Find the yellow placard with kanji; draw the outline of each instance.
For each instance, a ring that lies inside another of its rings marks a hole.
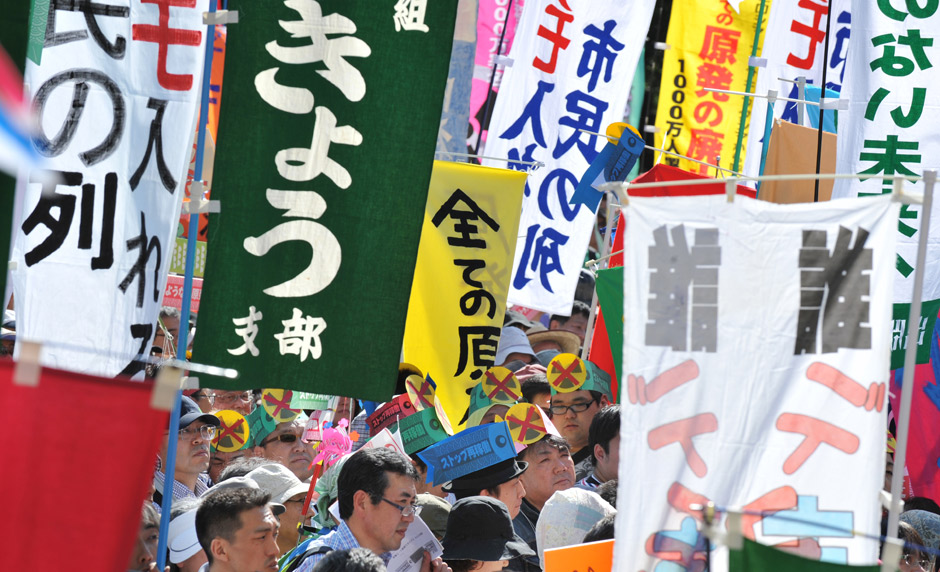
[[[232,452],[243,449],[250,441],[250,429],[249,424],[244,416],[237,412],[230,410],[222,410],[215,413],[216,417],[220,419],[220,425],[213,443],[213,447],[217,450],[223,452]]]
[[[407,317],[403,347],[404,360],[415,365],[430,376],[437,385],[436,394],[450,420],[462,420],[469,404],[467,389],[481,382],[485,371],[493,365],[505,311],[517,238],[526,173],[518,171],[439,161],[434,161]]]
[[[662,77],[656,119],[656,146],[710,164],[730,169],[733,165],[744,102],[743,96],[709,92],[707,88],[745,92],[747,87],[748,65],[751,54],[761,0],[742,0],[737,13],[725,0],[674,0],[667,35],[668,49],[664,51]],[[665,154],[663,162],[698,174],[715,176],[717,169]],[[747,140],[744,136],[740,154],[742,164]],[[767,1],[764,12],[765,22],[772,2]],[[743,124],[747,130],[748,119]]]

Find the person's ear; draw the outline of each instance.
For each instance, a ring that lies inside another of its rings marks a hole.
[[[606,394],[601,396],[600,403],[601,409],[610,405],[610,402]]]
[[[372,506],[371,498],[367,492],[363,490],[358,490],[354,493],[353,500],[354,513],[356,508],[358,508],[360,512],[367,511],[370,506]]]
[[[230,562],[228,553],[229,545],[225,539],[217,537],[212,540],[210,546],[210,550],[214,561]]]
[[[600,461],[606,458],[607,454],[603,448],[601,444],[595,444],[593,452],[596,459]]]

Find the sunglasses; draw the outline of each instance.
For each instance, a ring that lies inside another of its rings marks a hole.
[[[285,433],[269,439],[267,439],[261,442],[260,446],[263,447],[275,441],[279,441],[288,444],[292,444],[296,442],[300,437],[293,433]]]

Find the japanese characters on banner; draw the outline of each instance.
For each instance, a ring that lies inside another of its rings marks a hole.
[[[771,4],[761,56],[768,63],[757,70],[757,79],[753,92],[764,96],[771,89],[776,90],[780,96],[798,100],[799,94],[796,77],[804,76],[808,84],[817,86],[822,82],[824,41],[828,12],[827,0],[777,0]],[[827,61],[827,89],[840,92],[845,73],[851,27],[851,0],[831,0],[833,18],[830,25],[829,54]],[[750,118],[749,139],[751,144],[747,146],[743,172],[751,176],[758,176],[768,101],[763,98],[751,98],[752,109]],[[791,123],[799,124],[797,103],[777,101],[774,106],[773,118],[781,118]],[[806,108],[803,125],[811,126],[811,114],[819,115],[819,107]]]
[[[526,176],[523,172],[464,164],[435,161],[426,207],[403,342],[404,361],[416,364],[432,378],[440,382],[436,393],[448,417],[454,420],[462,419],[470,401],[466,390],[480,382],[485,371],[494,364],[507,298]]]
[[[15,234],[13,277],[19,336],[44,342],[43,364],[106,376],[133,371],[132,359],[150,346],[164,288],[184,185],[203,71],[205,29],[201,19],[209,0],[190,0],[170,3],[162,0],[132,0],[129,6],[114,6],[94,16],[80,4],[54,3],[49,13],[41,66],[28,62],[25,80],[31,89],[33,105],[39,113],[41,130],[33,145],[48,159],[48,170],[29,172],[21,226]]]
[[[481,137],[485,142],[489,121],[486,117],[488,105],[491,119],[496,97],[503,77],[505,66],[496,63],[497,56],[505,56],[511,49],[520,15],[526,0],[479,0],[479,9],[477,19],[476,43],[470,102],[470,125],[467,146],[472,149],[476,148]],[[493,81],[491,89],[490,84],[491,77]],[[500,47],[500,37],[503,43]]]
[[[722,167],[731,168],[737,144],[743,101],[741,97],[706,91],[707,88],[745,92],[749,61],[761,0],[740,1],[738,13],[725,1],[673,0],[667,39],[670,48],[664,52],[662,78],[656,117],[657,139],[663,149],[714,165],[720,155]],[[701,175],[715,175],[715,170],[700,164],[664,155],[663,162]]]
[[[565,0],[529,0],[517,31],[518,39],[509,55],[515,62],[505,73],[501,96],[496,104],[485,154],[517,160],[542,162],[545,166],[530,174],[527,182],[508,302],[556,314],[570,315],[580,270],[596,215],[582,204],[568,204],[581,177],[605,144],[606,138],[582,132],[603,133],[607,125],[622,119],[633,77],[655,4],[647,0],[600,0],[576,3]],[[510,163],[509,167],[524,170],[526,165]],[[503,162],[487,161],[488,165],[503,166]]]
[[[699,503],[777,514],[742,517],[742,535],[772,546],[811,536],[825,561],[868,565],[877,559],[878,542],[853,536],[853,529],[877,537],[881,515],[878,495],[883,483],[892,289],[898,207],[889,197],[811,204],[779,205],[738,197],[731,204],[722,196],[703,197],[631,198],[626,214],[624,277],[624,372],[621,387],[623,408],[619,499],[632,510],[617,513],[616,571],[652,570],[657,563],[671,561],[682,570],[701,570],[705,554]],[[727,570],[727,549],[712,552],[712,569]],[[852,475],[852,479],[832,479],[833,474]],[[729,525],[719,514],[722,532]]]
[[[878,195],[891,192],[893,182],[863,177],[890,175],[920,176],[924,170],[940,168],[940,135],[934,121],[940,108],[936,102],[940,94],[940,86],[934,66],[940,59],[940,44],[933,39],[933,32],[940,24],[940,11],[935,3],[927,3],[923,9],[913,2],[861,2],[854,5],[851,51],[841,97],[849,101],[849,110],[840,114],[836,172],[862,174],[861,180],[836,180],[832,198]],[[895,274],[894,325],[892,332],[892,369],[903,366],[920,226],[924,214],[920,205],[903,205],[901,211],[897,240],[898,248]],[[929,343],[940,305],[940,232],[929,237],[922,295],[923,305],[919,324],[917,363],[926,363],[929,358]],[[925,190],[922,182],[907,183],[904,188],[918,192]],[[933,201],[933,222],[939,221],[940,201]]]
[[[213,196],[226,206],[210,223],[206,280],[201,303],[200,327],[215,334],[195,338],[194,360],[238,368],[239,380],[212,380],[215,388],[247,389],[263,380],[267,386],[335,394],[341,379],[343,395],[377,402],[391,398],[401,350],[387,340],[401,340],[440,116],[457,3],[402,1],[385,6],[332,0],[289,0],[267,3],[261,11],[254,2],[232,0],[228,6],[252,22],[229,27],[226,60],[239,63],[226,69],[226,107],[239,113],[222,114]],[[388,123],[389,112],[409,120]]]

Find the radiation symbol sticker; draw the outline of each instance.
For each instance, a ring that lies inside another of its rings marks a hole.
[[[511,370],[504,367],[493,367],[486,371],[482,384],[482,388],[485,395],[492,403],[509,404],[513,404],[521,399],[521,385],[518,379]]]
[[[262,393],[262,404],[265,410],[276,423],[288,422],[292,421],[301,413],[301,409],[291,409],[290,404],[293,392],[291,390],[279,389],[265,389]]]
[[[242,449],[249,442],[250,432],[249,425],[245,417],[237,412],[230,410],[223,410],[215,413],[216,417],[220,419],[220,425],[217,436],[213,442],[213,445],[217,451],[224,452],[233,452]]]
[[[420,411],[434,407],[435,395],[435,388],[428,379],[416,374],[412,374],[406,378],[405,385],[407,393],[416,411]]]
[[[546,376],[550,385],[558,392],[567,393],[575,391],[582,387],[586,380],[587,374],[586,366],[583,360],[573,354],[563,353],[558,355],[550,361],[547,369]]]
[[[538,406],[527,403],[520,403],[510,408],[506,415],[505,422],[508,424],[513,440],[522,444],[528,445],[537,441],[547,434],[546,425]]]

